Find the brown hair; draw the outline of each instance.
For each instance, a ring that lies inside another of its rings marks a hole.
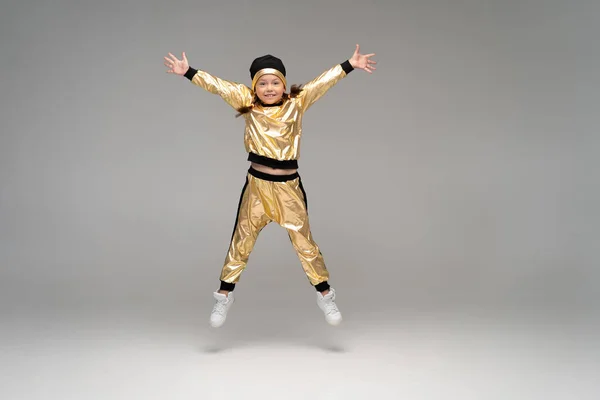
[[[297,97],[303,89],[302,90],[302,85],[293,84],[290,89],[290,93],[283,93],[282,100],[286,100]],[[238,113],[236,116],[236,118],[251,111],[255,104],[260,104],[261,102],[256,93],[252,102],[249,106],[245,106],[238,109]]]

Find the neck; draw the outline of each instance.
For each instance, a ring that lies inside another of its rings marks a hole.
[[[272,104],[266,104],[259,100],[258,101],[259,104],[263,107],[271,107],[280,106],[284,103],[284,99],[282,99],[277,102]]]

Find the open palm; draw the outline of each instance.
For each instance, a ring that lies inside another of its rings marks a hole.
[[[374,65],[376,61],[370,59],[370,57],[374,56],[374,53],[368,54],[360,54],[360,48],[357,43],[355,51],[353,55],[349,61],[351,65],[355,68],[359,69],[363,69],[369,73],[371,73],[376,69]]]
[[[169,53],[169,57],[164,57],[164,65],[168,67],[167,73],[173,73],[179,75],[184,75],[189,68],[189,64],[185,52],[182,52],[182,60],[177,59],[172,53]]]

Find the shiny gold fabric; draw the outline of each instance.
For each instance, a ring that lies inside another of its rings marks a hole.
[[[304,112],[308,109],[332,87],[347,75],[339,63],[303,86],[299,96],[287,100],[280,106],[263,107],[257,103],[248,113],[243,114],[246,121],[244,139],[246,151],[277,160],[298,160],[300,156],[300,144],[302,132],[302,119]],[[198,71],[192,79],[192,83],[203,88],[211,93],[220,95],[230,106],[237,110],[243,107],[250,107],[254,98],[254,92],[244,84],[227,81],[214,76],[204,71]]]
[[[229,248],[221,274],[220,280],[230,283],[238,283],[241,274],[246,267],[249,256],[252,251],[260,231],[268,224],[273,221],[286,229],[308,279],[313,286],[328,280],[329,275],[319,248],[312,238],[310,229],[305,196],[300,177],[283,182],[276,182],[260,179],[248,172],[247,179],[241,199],[236,223]]]

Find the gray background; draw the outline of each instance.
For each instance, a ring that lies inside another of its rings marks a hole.
[[[290,83],[303,83],[351,56],[356,42],[364,53],[376,52],[377,72],[354,71],[309,110],[305,118],[300,169],[308,196],[313,235],[323,251],[350,337],[364,326],[375,332],[415,315],[530,322],[542,320],[555,326],[581,326],[581,336],[569,336],[572,344],[594,336],[598,314],[599,174],[598,98],[600,59],[598,45],[600,6],[595,1],[321,1],[104,1],[3,1],[0,17],[0,121],[0,295],[4,340],[15,360],[27,359],[15,350],[22,339],[44,337],[42,321],[64,323],[110,314],[147,321],[164,321],[168,332],[178,331],[172,320],[187,321],[189,336],[204,332],[235,217],[235,212],[248,165],[243,146],[243,120],[219,98],[164,70],[163,55],[186,51],[191,65],[230,80],[250,84],[248,68],[254,58],[269,52],[283,59]],[[237,313],[218,337],[223,349],[250,339],[266,344],[325,330],[310,287],[284,230],[273,223],[262,232],[237,290]],[[16,389],[25,369],[3,387]],[[588,359],[597,362],[597,345]]]

